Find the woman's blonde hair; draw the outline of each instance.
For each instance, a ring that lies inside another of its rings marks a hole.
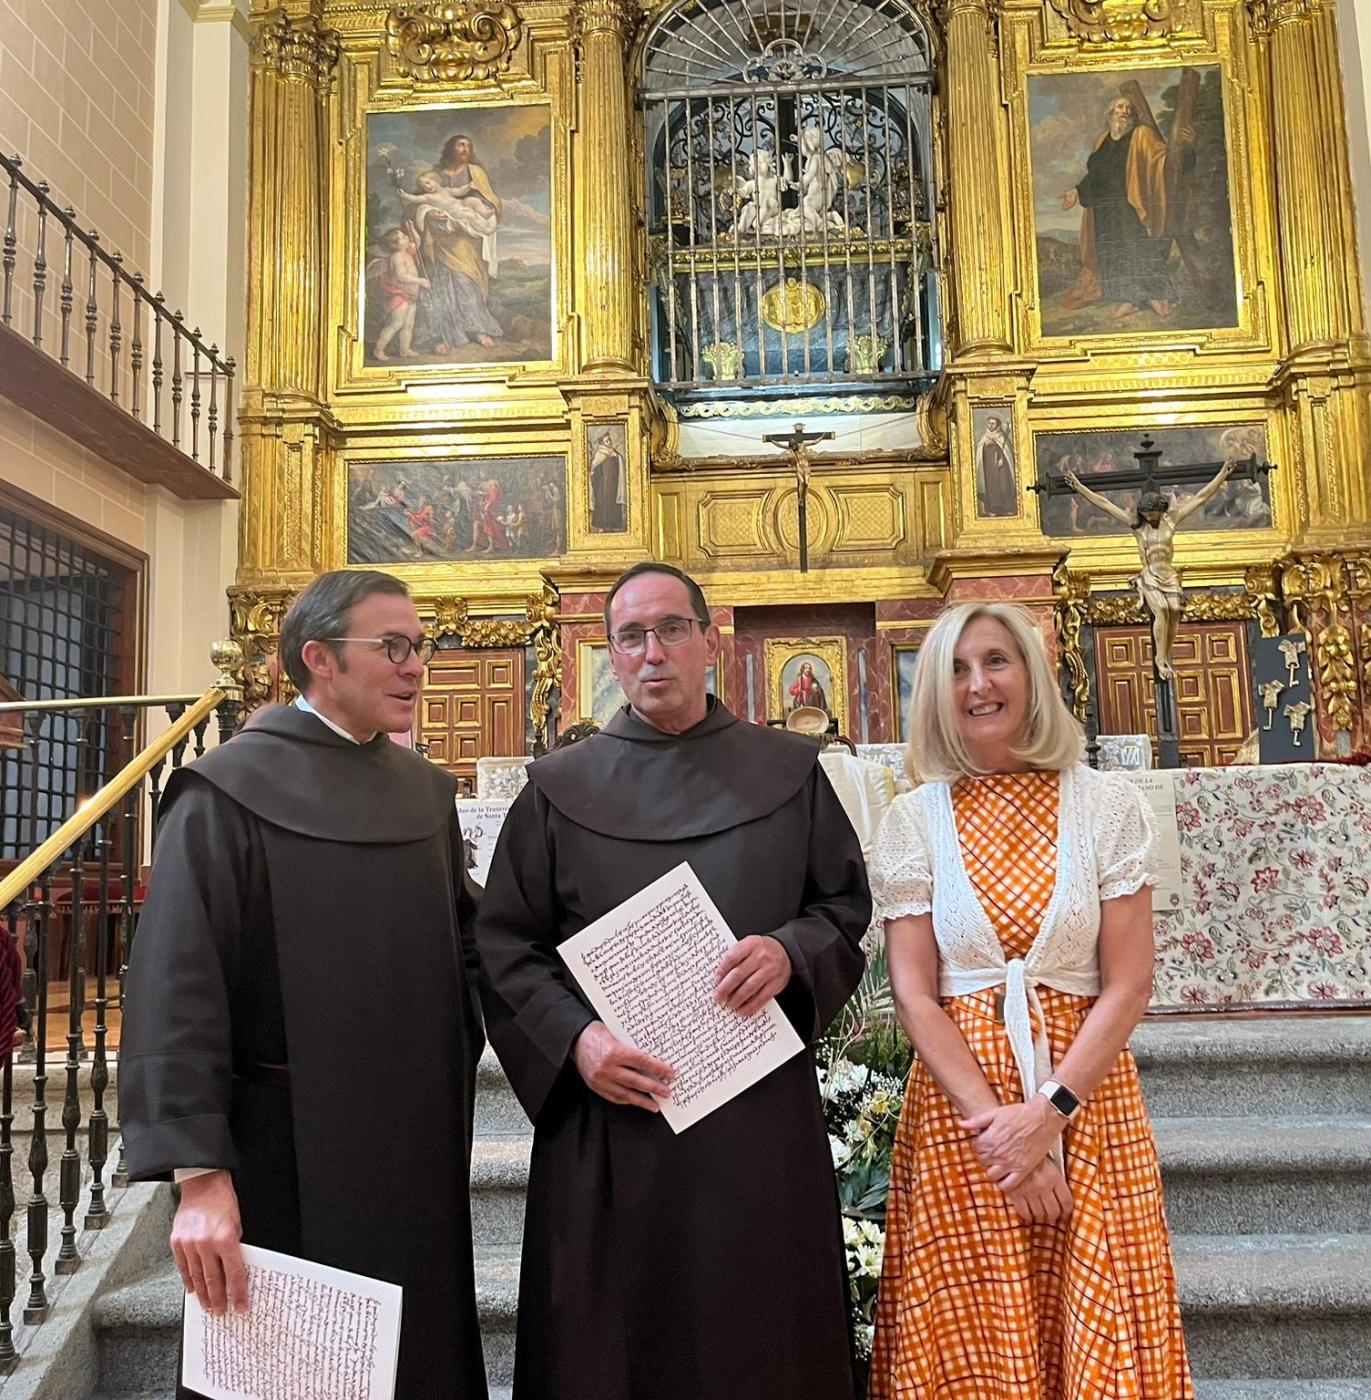
[[[905,758],[908,775],[917,781],[952,781],[983,772],[973,761],[960,735],[955,697],[954,654],[965,628],[979,618],[989,618],[1005,626],[1026,666],[1028,677],[1028,702],[1023,743],[1014,750],[1018,758],[1035,769],[1064,770],[1081,761],[1084,749],[1083,729],[1064,703],[1035,618],[1016,603],[962,603],[946,609],[929,631],[917,658],[908,719],[908,742]]]

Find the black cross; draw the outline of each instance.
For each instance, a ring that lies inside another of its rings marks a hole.
[[[1225,463],[1211,462],[1161,466],[1162,449],[1156,447],[1151,437],[1144,437],[1138,450],[1133,454],[1139,465],[1136,469],[1121,469],[1095,474],[1080,472],[1083,483],[1097,490],[1120,490],[1140,488],[1143,493],[1164,492],[1167,486],[1195,483],[1203,484],[1211,479]],[[1063,474],[1039,470],[1038,479],[1027,488],[1048,498],[1075,494]],[[1237,462],[1228,480],[1258,480],[1258,474],[1268,474],[1277,469],[1276,465],[1253,456]]]
[[[763,435],[763,441],[783,448],[790,454],[797,478],[797,489],[800,572],[808,572],[807,501],[812,461],[808,448],[810,444],[834,439],[834,432],[805,432],[803,422],[796,424],[792,433]]]

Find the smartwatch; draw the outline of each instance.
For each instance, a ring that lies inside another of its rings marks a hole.
[[[1054,1109],[1064,1118],[1069,1121],[1078,1113],[1082,1105],[1080,1100],[1070,1089],[1056,1081],[1050,1080],[1043,1083],[1038,1090],[1039,1095],[1045,1097]]]

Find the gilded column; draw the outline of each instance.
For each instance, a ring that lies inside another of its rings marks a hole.
[[[999,0],[946,0],[943,8],[947,50],[947,111],[949,162],[950,258],[955,301],[956,331],[954,353],[957,357],[1010,349],[1007,270],[1011,262],[1002,181],[989,175],[1006,167],[1002,157],[1004,110],[999,98],[997,19]]]
[[[326,503],[321,478],[323,351],[327,293],[327,100],[339,49],[338,37],[321,23],[317,0],[270,9],[254,19],[247,374],[242,413],[244,496],[240,522],[240,580],[309,575],[331,562],[320,557],[320,508]]]
[[[1252,0],[1253,28],[1269,42],[1279,238],[1291,351],[1297,354],[1345,342],[1363,328],[1360,270],[1357,263],[1346,133],[1342,118],[1341,71],[1333,6],[1325,0]]]
[[[581,0],[576,13],[576,35],[579,57],[578,95],[576,244],[578,249],[583,365],[586,370],[632,371],[638,367],[633,363],[634,323],[634,257],[629,174],[629,123],[626,54],[632,19],[627,0]]]

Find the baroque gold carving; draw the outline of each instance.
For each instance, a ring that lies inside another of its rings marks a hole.
[[[465,599],[448,596],[437,598],[434,603],[434,618],[423,627],[426,635],[435,642],[445,635],[461,635],[467,622],[469,606]]]
[[[1245,587],[1252,600],[1253,610],[1263,637],[1274,637],[1280,634],[1281,628],[1275,609],[1281,604],[1276,571],[1273,565],[1260,565],[1247,568],[1245,576]]]
[[[1172,0],[1050,0],[1053,9],[1063,20],[1072,36],[1090,42],[1130,41],[1166,37],[1171,32],[1174,22]]]
[[[1309,19],[1316,15],[1321,7],[1321,0],[1248,0],[1248,6],[1254,31],[1260,35],[1268,35],[1281,24]]]
[[[254,66],[276,72],[281,77],[304,82],[322,89],[329,83],[340,52],[339,35],[312,17],[292,18],[283,8],[267,12],[258,22],[252,53]]]
[[[281,624],[294,598],[293,592],[263,592],[235,589],[230,591],[231,636],[241,649],[244,713],[248,713],[273,700],[288,703],[295,697],[294,688],[284,671],[272,666],[278,652]],[[279,672],[273,677],[273,668]]]
[[[1139,600],[1135,594],[1089,597],[1086,607],[1086,620],[1093,626],[1145,624],[1149,619]]]
[[[1081,632],[1086,621],[1090,587],[1090,575],[1070,571],[1064,558],[1053,570],[1052,578],[1057,604],[1055,611],[1056,633],[1059,658],[1066,671],[1072,711],[1083,724],[1086,720],[1089,697],[1089,679],[1081,644]]]
[[[507,68],[522,35],[522,19],[514,6],[495,0],[461,0],[457,3],[395,4],[386,19],[386,42],[398,73],[419,82],[449,83],[486,80]]]
[[[562,656],[557,618],[557,594],[546,585],[541,593],[530,595],[526,603],[526,615],[532,630],[530,638],[536,661],[531,690],[529,716],[533,734],[535,755],[547,746],[552,693],[562,688]]]
[[[1351,633],[1341,618],[1351,607],[1344,564],[1337,555],[1329,555],[1285,560],[1281,572],[1282,591],[1289,604],[1294,625],[1311,637],[1319,698],[1333,729],[1350,733],[1355,724],[1355,698],[1358,688],[1356,659]]]
[[[1192,593],[1186,595],[1182,616],[1185,621],[1204,622],[1251,620],[1257,618],[1255,600],[1246,593],[1224,592]]]
[[[529,625],[514,619],[488,619],[467,622],[461,633],[463,647],[473,648],[492,648],[521,647],[529,644],[531,634]]]

